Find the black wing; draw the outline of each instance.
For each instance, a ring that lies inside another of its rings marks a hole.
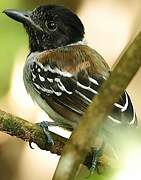
[[[49,65],[44,66],[40,63],[34,62],[31,67],[32,73],[31,72],[32,80],[33,84],[35,88],[41,95],[44,98],[49,96],[52,97],[53,102],[51,103],[58,103],[65,108],[81,116],[89,104],[92,100],[93,97],[98,94],[98,92],[99,88],[104,80],[104,77],[96,75],[95,74],[92,78],[88,75],[87,71],[83,70],[76,73],[77,74],[72,74],[68,72],[62,71],[56,66],[47,64]],[[116,124],[127,123],[130,125],[135,125],[137,121],[135,112],[130,98],[127,93],[128,92],[124,92],[117,103],[114,104],[112,113],[108,115],[108,119]]]

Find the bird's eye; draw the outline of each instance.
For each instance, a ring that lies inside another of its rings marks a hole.
[[[54,21],[49,21],[48,23],[47,21],[47,26],[49,30],[54,31],[55,31],[57,27],[56,23],[52,22]]]

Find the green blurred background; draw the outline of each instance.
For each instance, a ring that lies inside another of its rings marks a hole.
[[[32,0],[1,0],[0,3],[0,109],[7,111],[29,120],[34,121],[41,121],[47,118],[45,114],[35,105],[33,103],[26,93],[24,87],[22,80],[22,70],[28,51],[28,39],[24,30],[21,25],[13,21],[4,15],[2,11],[9,8],[14,9],[26,9],[30,10],[41,4],[59,4],[64,5],[70,8],[78,14],[84,23],[86,30],[86,38],[89,44],[101,54],[111,66],[112,66],[126,45],[134,38],[141,28],[141,0],[94,0],[90,1],[86,0]],[[35,146],[35,150],[31,150],[26,143],[24,143],[20,140],[1,133],[0,134],[0,180],[26,180],[51,179],[58,160],[58,157],[49,153],[42,151]],[[141,86],[140,84],[141,70],[135,77],[128,87],[128,91],[132,98],[139,118],[141,117],[140,106],[141,97],[140,99]],[[96,175],[95,179],[108,179],[110,178]],[[81,179],[85,178],[86,174],[81,173]]]

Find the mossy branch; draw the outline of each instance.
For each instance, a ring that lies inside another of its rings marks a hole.
[[[16,136],[16,137],[21,139],[25,141],[37,143],[38,147],[44,150],[50,151],[52,153],[56,154],[61,155],[62,150],[67,140],[67,139],[64,138],[52,132],[50,132],[54,140],[54,146],[52,146],[47,142],[47,138],[42,129],[41,127],[36,124],[34,124],[21,118],[17,117],[13,115],[0,110],[0,131],[4,132],[12,136]]]
[[[67,139],[52,132],[50,132],[51,135],[54,141],[54,146],[53,146],[47,141],[47,137],[44,133],[41,127],[36,124],[32,123],[28,121],[1,110],[0,111],[0,131],[10,135],[21,139],[29,143],[30,146],[32,142],[36,143],[39,148],[43,150],[49,151],[53,154],[61,155],[63,148],[66,143],[68,139]],[[93,157],[91,152],[89,152],[84,162],[84,166],[85,164],[88,168],[90,165],[90,163]],[[100,160],[102,165],[105,167],[110,166],[106,163],[109,161],[104,160],[108,158],[107,156],[103,155]]]
[[[54,175],[53,180],[72,180],[75,176],[79,166],[83,161],[93,144],[97,136],[97,133],[104,123],[108,114],[109,114],[112,109],[114,103],[118,101],[119,97],[123,92],[141,65],[141,33],[139,33],[135,40],[129,47],[122,57],[120,59],[107,81],[104,82],[100,90],[99,95],[95,97],[93,102],[91,103],[81,119],[79,127],[76,129],[74,131],[68,142],[64,148],[63,153],[60,159],[58,166]]]

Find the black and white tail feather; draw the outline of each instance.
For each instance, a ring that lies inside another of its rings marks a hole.
[[[67,108],[68,108],[72,111],[80,115],[82,115],[84,111],[89,104],[92,100],[93,97],[98,94],[99,87],[100,87],[102,83],[105,79],[105,77],[95,75],[92,77],[89,76],[86,71],[81,71],[76,74],[72,74],[68,72],[62,71],[57,66],[48,64],[44,66],[44,65],[37,61],[34,61],[34,62],[30,64],[31,76],[32,82],[37,92],[43,97],[49,96],[53,96],[56,101]],[[136,114],[129,96],[128,95],[126,91],[120,96],[120,97],[118,102],[114,104],[112,113],[108,115],[108,121],[110,121],[115,124],[121,124],[136,125],[137,121]]]

